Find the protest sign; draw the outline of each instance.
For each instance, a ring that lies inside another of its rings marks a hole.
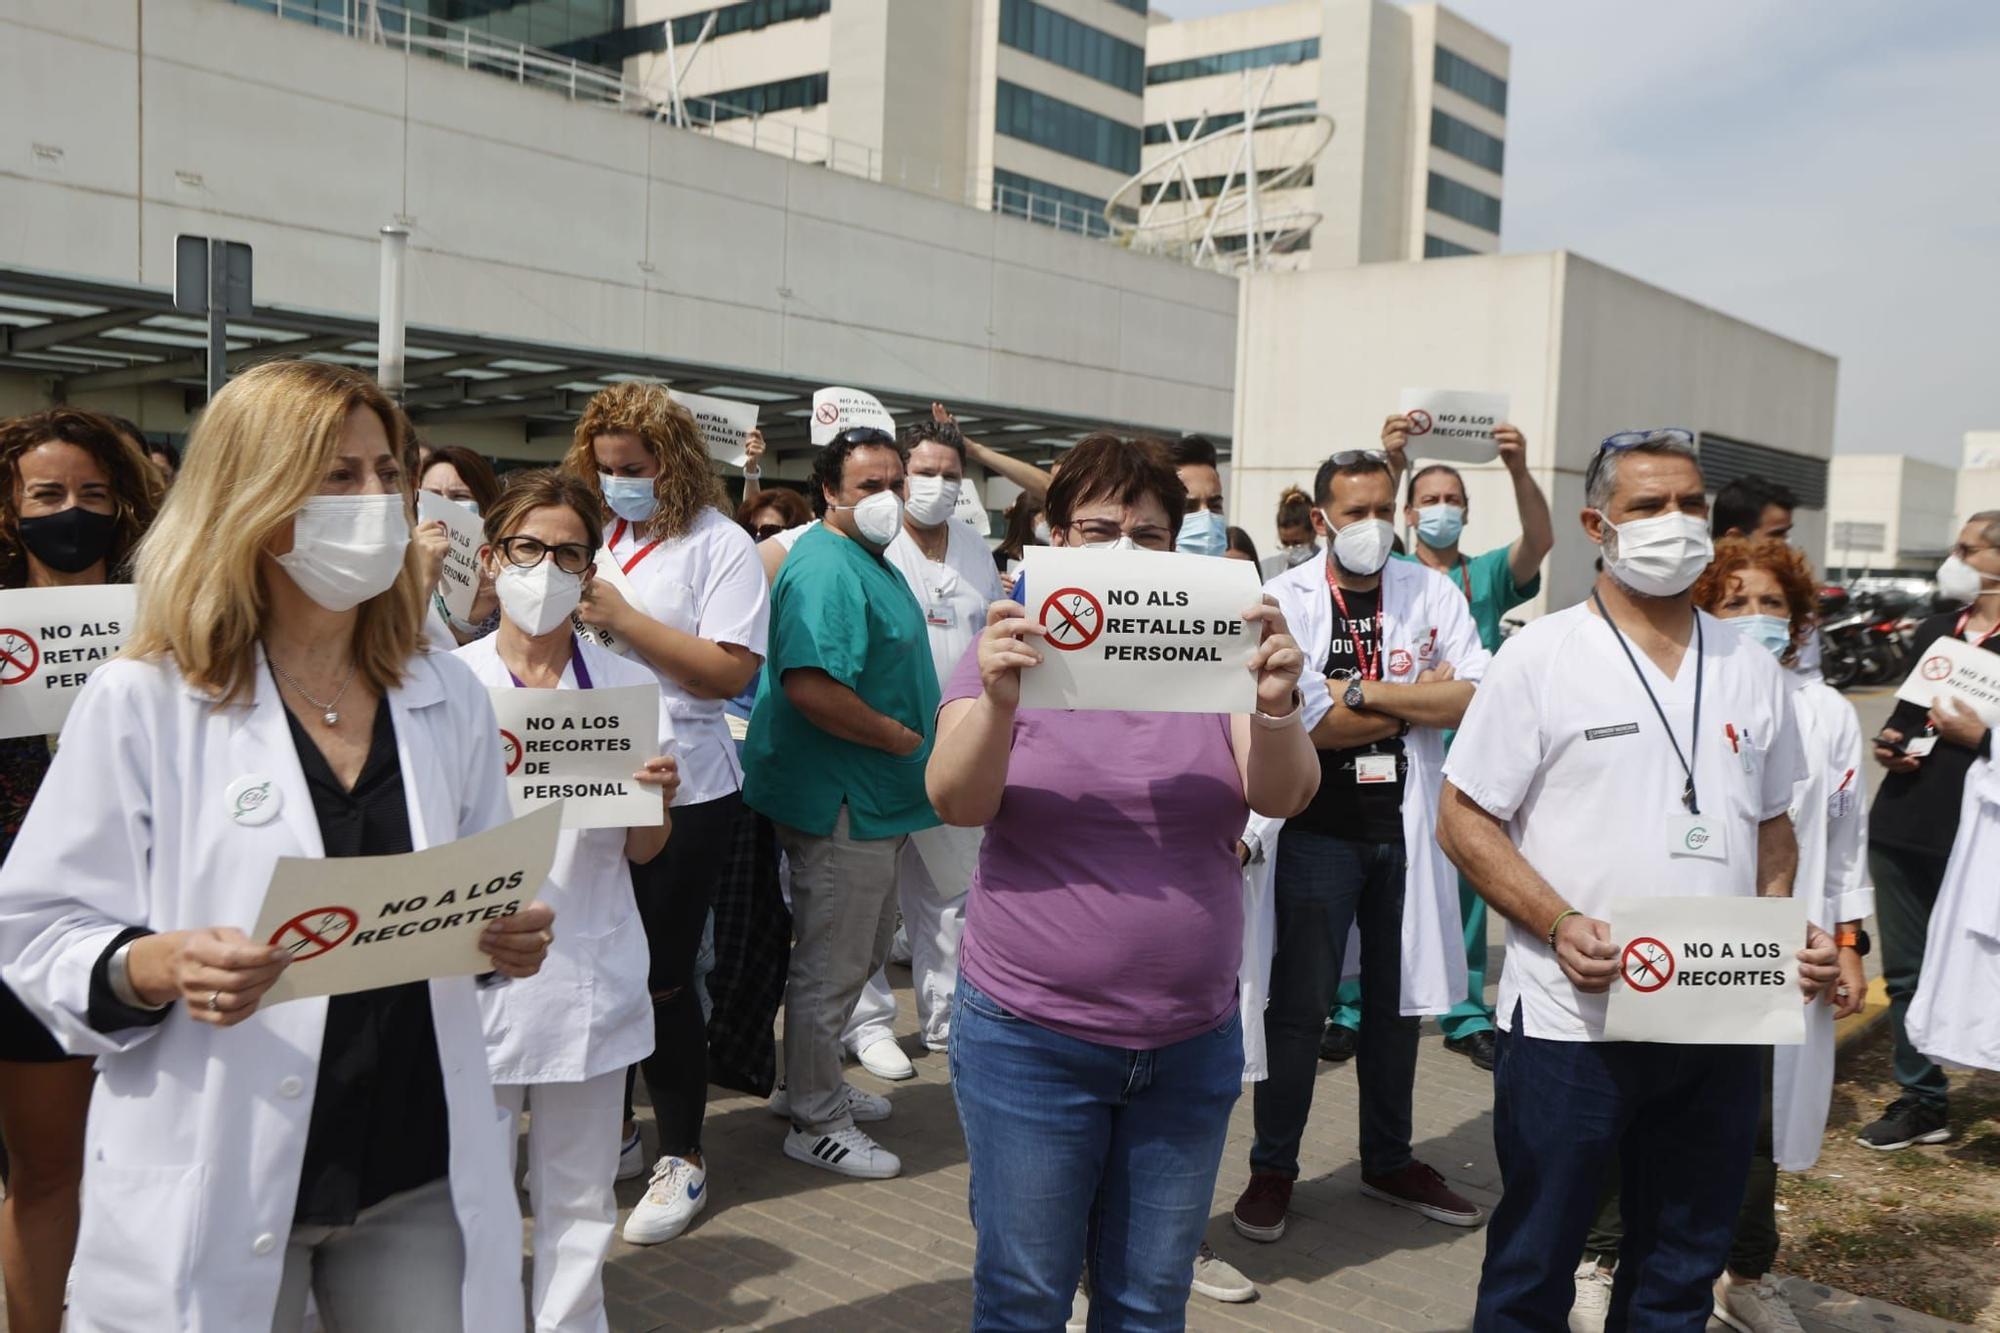
[[[984,508],[976,484],[972,478],[968,477],[963,480],[954,512],[954,517],[968,524],[974,532],[983,538],[990,535],[990,516]]]
[[[749,433],[757,428],[759,411],[756,404],[731,399],[670,390],[670,396],[692,414],[701,430],[705,447],[710,457],[740,469],[747,465],[746,441]]]
[[[2000,655],[1953,638],[1939,637],[1926,650],[1910,675],[1896,693],[1896,698],[1930,708],[1943,699],[1957,699],[1973,710],[1988,727],[2000,726]]]
[[[822,447],[847,430],[858,427],[879,429],[893,436],[895,432],[894,420],[876,397],[864,391],[838,387],[826,387],[814,393],[810,432],[811,444]]]
[[[470,622],[478,590],[480,573],[476,554],[485,541],[482,518],[455,502],[425,490],[417,493],[419,522],[439,521],[444,524],[449,541],[438,585],[448,613],[461,622]]]
[[[1505,394],[1429,389],[1404,389],[1401,396],[1400,410],[1411,422],[1407,452],[1413,458],[1479,463],[1493,461],[1498,455],[1492,431],[1507,419],[1509,403]]]
[[[1246,665],[1261,636],[1260,627],[1241,618],[1262,599],[1254,567],[1246,562],[1145,551],[1090,551],[1037,546],[1024,550],[1028,616],[1048,628],[1047,638],[1033,641],[1043,660],[1022,672],[1022,708],[1222,713],[1249,713],[1256,707],[1255,680]]]
[[[1621,977],[1609,994],[1604,1031],[1605,1039],[1687,1044],[1800,1044],[1804,1039],[1803,994],[1799,991],[1797,953],[1807,942],[1804,903],[1793,898],[1667,897],[1618,899],[1611,904],[1608,920],[1620,953]]]
[[[600,548],[595,559],[596,571],[595,578],[608,582],[630,605],[644,612],[647,605],[609,549]],[[578,612],[573,612],[571,621],[573,629],[579,636],[621,656],[630,656],[630,647],[606,628],[587,624]]]
[[[129,635],[135,614],[135,589],[129,584],[30,588],[0,592],[0,737],[58,734],[76,696],[92,671],[114,657]]]
[[[278,859],[252,937],[288,951],[293,959],[261,1001],[267,1006],[298,998],[342,994],[432,978],[485,973],[494,966],[477,942],[486,926],[535,900],[553,864],[561,817],[560,805],[550,805],[486,832],[420,851],[400,855]]]
[[[564,829],[655,826],[663,822],[663,804],[658,790],[638,783],[631,776],[658,752],[660,696],[655,686],[578,689],[493,688],[489,691],[498,723],[511,803],[516,816],[561,800]]]

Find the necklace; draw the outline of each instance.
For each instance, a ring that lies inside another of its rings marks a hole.
[[[302,686],[300,682],[274,660],[270,659],[267,652],[267,658],[273,670],[280,678],[315,708],[322,710],[323,719],[328,726],[338,725],[340,718],[337,706],[356,673],[357,665],[351,663],[348,673],[330,700],[322,701],[316,698]]]

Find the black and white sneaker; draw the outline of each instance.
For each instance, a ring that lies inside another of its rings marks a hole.
[[[1947,1110],[1924,1102],[1912,1096],[1902,1096],[1892,1103],[1878,1119],[1860,1131],[1856,1140],[1863,1146],[1880,1151],[1895,1151],[1919,1144],[1943,1143],[1952,1137]]]
[[[861,1179],[890,1179],[900,1174],[900,1160],[857,1128],[850,1127],[827,1134],[819,1134],[809,1130],[794,1129],[788,1132],[784,1145],[784,1154],[794,1160],[840,1174]]]

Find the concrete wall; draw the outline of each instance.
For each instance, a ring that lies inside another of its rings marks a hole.
[[[2000,430],[1966,432],[1963,437],[1962,464],[1957,481],[1955,515],[1961,522],[1972,513],[2000,509]]]
[[[1826,560],[1832,566],[1926,571],[1940,562],[1955,538],[1964,513],[1958,510],[1959,474],[1953,469],[1896,454],[1844,454],[1834,457],[1830,473]],[[1850,552],[1834,545],[1836,525],[1849,522],[1880,523],[1884,528],[1883,553]]]

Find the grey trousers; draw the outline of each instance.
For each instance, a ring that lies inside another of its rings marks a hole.
[[[827,1134],[853,1126],[843,1091],[841,1037],[867,979],[887,961],[894,928],[899,855],[908,836],[862,840],[850,836],[848,810],[842,806],[830,836],[817,836],[780,824],[776,832],[789,861],[793,939],[786,990],[783,1051],[791,1117],[795,1127]]]
[[[274,1333],[297,1333],[304,1325],[308,1293],[314,1298],[323,1333],[373,1333],[394,1328],[399,1333],[463,1333],[462,1291],[465,1273],[463,1238],[446,1177],[390,1198],[360,1212],[352,1226],[294,1225],[287,1245],[283,1275],[272,1326]]]

